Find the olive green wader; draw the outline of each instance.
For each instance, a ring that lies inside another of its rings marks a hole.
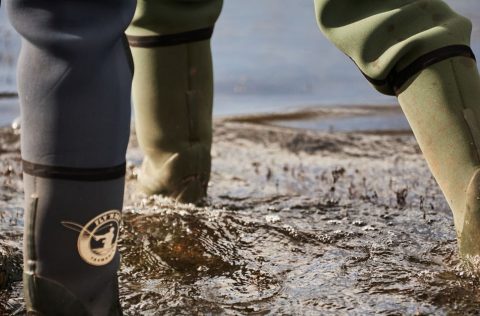
[[[210,42],[213,28],[222,8],[222,0],[177,1],[173,0],[138,0],[136,12],[127,34],[134,59],[135,72],[132,91],[135,114],[135,123],[138,140],[145,156],[139,176],[140,187],[148,194],[160,194],[171,197],[181,202],[196,202],[206,195],[211,165],[213,79]]]
[[[334,44],[351,58],[376,89],[385,94],[396,95],[432,172],[452,209],[461,253],[465,257],[480,255],[480,81],[473,54],[469,47],[470,41],[471,25],[468,20],[452,11],[446,4],[438,0],[371,0],[367,1],[349,0],[315,0],[316,14],[320,28]]]

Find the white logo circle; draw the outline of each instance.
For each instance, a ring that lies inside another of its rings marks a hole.
[[[116,253],[119,232],[121,219],[121,213],[116,210],[111,210],[97,216],[85,225],[80,232],[77,243],[78,251],[82,259],[88,263],[95,266],[102,266],[110,263],[113,259]]]

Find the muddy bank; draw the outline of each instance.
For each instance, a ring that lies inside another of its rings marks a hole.
[[[209,188],[210,196],[201,206],[177,205],[159,197],[146,197],[135,191],[136,173],[142,157],[133,135],[128,154],[129,165],[121,249],[123,261],[120,273],[121,299],[126,315],[162,315],[223,314],[228,315],[337,314],[477,314],[479,301],[479,280],[461,268],[457,256],[453,223],[449,210],[410,133],[343,133],[304,131],[244,122],[217,121],[215,125],[212,180]],[[20,160],[18,138],[9,128],[0,131],[0,182],[1,186],[0,217],[0,314],[23,310],[19,277],[22,220]]]
[[[229,122],[250,123],[273,126],[320,131],[339,132],[357,132],[377,134],[385,134],[389,133],[401,134],[410,131],[409,125],[400,107],[392,104],[393,105],[366,105],[344,106],[321,106],[291,109],[290,111],[277,112],[273,113],[258,113],[254,114],[230,116],[222,119],[225,122]]]

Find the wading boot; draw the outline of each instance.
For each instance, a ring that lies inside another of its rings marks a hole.
[[[25,211],[24,254],[24,292],[28,315],[88,315],[93,316],[100,315],[116,316],[122,314],[118,298],[117,272],[120,258],[117,249],[118,236],[121,220],[121,212],[124,183],[123,177],[106,181],[78,181],[33,176],[28,173],[37,173],[32,166],[24,162],[24,177],[26,205]],[[66,168],[55,169],[47,168],[50,173],[65,174]],[[113,177],[122,170],[118,168],[109,175],[103,172],[102,177],[109,176]]]
[[[211,166],[213,79],[210,40],[214,24],[221,10],[222,1],[215,0],[190,2],[139,0],[137,4],[137,10],[131,25],[127,31],[128,38],[134,59],[135,71],[133,83],[133,97],[136,132],[139,144],[145,155],[138,179],[141,189],[148,194],[159,194],[170,197],[180,202],[196,202],[206,196]]]
[[[480,256],[480,190],[479,183],[480,157],[480,81],[473,53],[469,46],[472,27],[470,21],[455,12],[441,0],[398,0],[392,1],[374,0],[368,1],[346,0],[315,0],[316,13],[319,27],[334,44],[352,59],[372,85],[380,92],[390,95],[396,95],[432,172],[453,212],[461,256],[471,259]]]
[[[416,75],[398,90],[399,101],[431,170],[443,192],[453,212],[460,250],[461,254],[465,257],[480,256],[480,80],[475,61],[472,57],[454,57],[430,66]]]
[[[25,202],[24,263],[24,290],[27,315],[74,315],[105,316],[121,315],[118,293],[117,276],[120,257],[117,248],[125,183],[125,157],[130,129],[130,106],[132,70],[128,62],[131,58],[124,33],[134,13],[135,4],[129,1],[98,0],[94,1],[75,0],[63,1],[37,0],[7,0],[7,11],[14,27],[22,36],[22,46],[18,64],[18,85],[21,110],[21,150],[23,162]]]

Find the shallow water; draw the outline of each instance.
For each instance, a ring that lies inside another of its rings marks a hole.
[[[129,166],[122,238],[120,249],[123,259],[120,273],[121,301],[127,315],[181,315],[204,314],[241,315],[361,315],[370,314],[393,315],[413,314],[458,315],[478,314],[480,286],[478,277],[470,275],[457,258],[454,228],[448,208],[434,180],[430,175],[411,134],[384,135],[306,132],[247,124],[216,123],[210,198],[202,206],[180,205],[159,197],[147,198],[135,192],[135,175],[141,156],[133,137],[128,155]],[[21,283],[15,282],[20,264],[21,200],[20,170],[17,137],[4,129],[1,135],[0,177],[3,197],[0,203],[0,251],[0,261],[8,262],[10,271],[9,290],[0,291],[0,312],[22,311]]]

